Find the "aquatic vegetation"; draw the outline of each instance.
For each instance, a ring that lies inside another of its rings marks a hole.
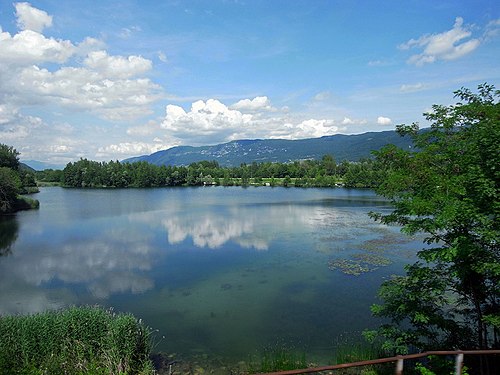
[[[362,274],[370,271],[370,268],[361,264],[360,262],[354,260],[348,259],[337,259],[329,262],[329,270],[339,270],[344,273],[350,275],[358,276]]]
[[[350,275],[358,276],[364,273],[370,272],[375,270],[382,266],[386,266],[392,263],[390,259],[378,255],[366,253],[357,254],[351,259],[337,259],[329,261],[329,270],[339,270],[344,273]]]

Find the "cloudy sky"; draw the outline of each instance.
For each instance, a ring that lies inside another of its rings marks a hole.
[[[370,1],[366,0],[245,0],[165,1],[141,0],[99,1],[47,0],[24,2],[0,1],[0,142],[14,146],[21,154],[21,160],[36,160],[62,165],[82,157],[94,160],[118,160],[180,145],[204,145],[221,143],[236,139],[271,138],[299,139],[340,133],[349,134],[393,129],[395,124],[419,121],[424,125],[422,114],[434,104],[450,104],[454,102],[452,91],[464,86],[473,89],[482,81],[500,86],[500,7],[497,0],[407,0]]]

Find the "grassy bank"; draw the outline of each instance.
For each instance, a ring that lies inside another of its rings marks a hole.
[[[19,195],[14,203],[12,208],[14,213],[15,212],[23,210],[38,209],[40,204],[39,205],[39,201],[23,195]]]
[[[49,312],[26,316],[12,316],[0,317],[0,374],[153,374],[153,368],[149,358],[151,348],[150,341],[150,330],[130,314],[116,314],[98,307],[74,307],[66,310]]]

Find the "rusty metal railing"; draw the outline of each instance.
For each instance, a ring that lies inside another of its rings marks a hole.
[[[373,365],[385,363],[396,362],[395,375],[403,375],[404,363],[405,360],[415,359],[435,355],[455,355],[455,375],[461,375],[463,365],[464,355],[485,355],[500,354],[500,350],[466,350],[462,351],[431,351],[420,353],[390,357],[372,360],[368,360],[349,363],[302,369],[256,374],[259,375],[295,375],[328,371],[356,367]]]

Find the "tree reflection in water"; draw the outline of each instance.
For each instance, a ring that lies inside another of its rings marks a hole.
[[[16,219],[11,217],[0,217],[0,256],[6,256],[11,254],[12,245],[14,244],[17,239],[18,235],[18,227],[19,229],[18,223]]]

